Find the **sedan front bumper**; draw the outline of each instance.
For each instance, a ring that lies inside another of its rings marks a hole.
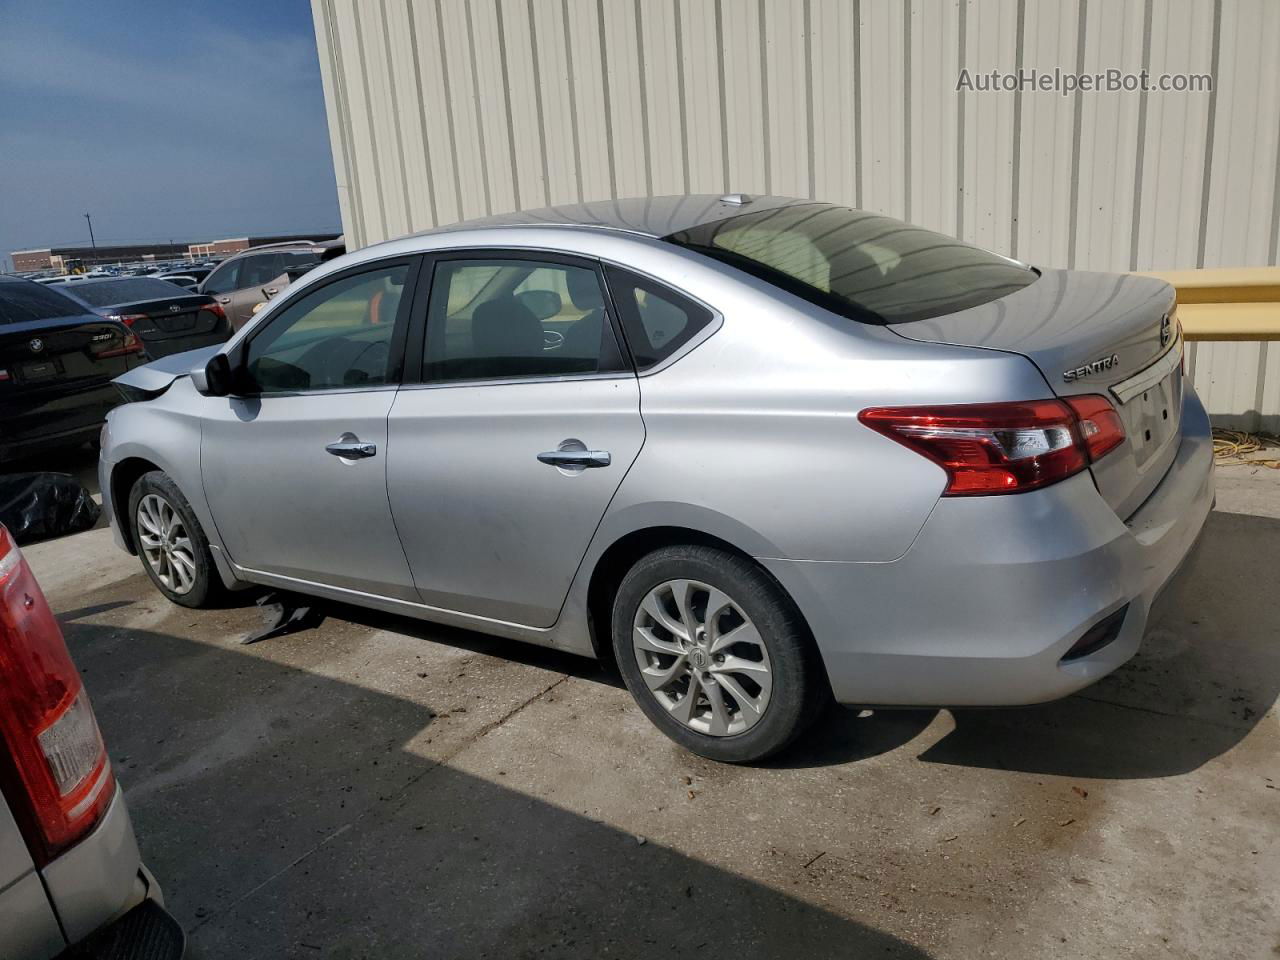
[[[983,706],[1031,704],[1066,696],[1112,672],[1137,652],[1157,596],[1187,558],[1201,532],[1214,499],[1212,436],[1208,418],[1194,391],[1188,388],[1183,409],[1182,438],[1176,459],[1150,498],[1125,522],[1104,503],[1087,471],[1048,488],[1014,496],[941,499],[905,556],[889,563],[851,563],[761,559],[798,603],[818,643],[838,702],[890,706]],[[1126,610],[1116,638],[1091,654],[1063,662],[1062,657],[1090,628],[1121,610]]]

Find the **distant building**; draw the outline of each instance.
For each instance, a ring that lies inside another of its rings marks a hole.
[[[327,241],[338,237],[336,231],[316,234],[301,234],[266,236],[250,236],[202,242],[181,243],[112,245],[58,247],[13,251],[11,255],[15,272],[31,272],[49,270],[73,270],[83,267],[141,261],[226,256],[255,246],[299,240]]]

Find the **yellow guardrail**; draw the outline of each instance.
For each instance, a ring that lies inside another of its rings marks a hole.
[[[1144,274],[1164,280],[1176,288],[1179,318],[1187,341],[1280,341],[1280,267],[1255,267],[1251,268],[1223,268],[1151,272]]]

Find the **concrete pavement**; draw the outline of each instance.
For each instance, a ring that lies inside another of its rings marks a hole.
[[[1280,953],[1280,646],[1280,471],[1229,467],[1196,565],[1131,664],[1081,695],[1044,707],[997,711],[832,712],[796,751],[763,768],[724,767],[686,754],[652,729],[617,681],[590,662],[497,639],[352,609],[336,609],[320,628],[243,648],[237,641],[260,621],[254,608],[193,612],[169,605],[103,529],[25,548],[81,666],[134,818],[142,849],[199,958],[370,957],[1081,957],[1263,958]]]

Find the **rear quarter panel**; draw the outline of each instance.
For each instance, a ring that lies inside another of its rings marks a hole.
[[[905,554],[944,488],[944,471],[926,459],[860,424],[856,415],[869,406],[1027,399],[1049,395],[1048,387],[1029,360],[1002,352],[904,341],[887,330],[840,318],[741,274],[726,282],[689,283],[686,290],[724,315],[722,329],[669,367],[640,379],[642,412],[647,434],[645,446],[618,493],[600,533],[610,539],[647,525],[690,525],[727,540],[754,556],[817,561],[889,562]]]

